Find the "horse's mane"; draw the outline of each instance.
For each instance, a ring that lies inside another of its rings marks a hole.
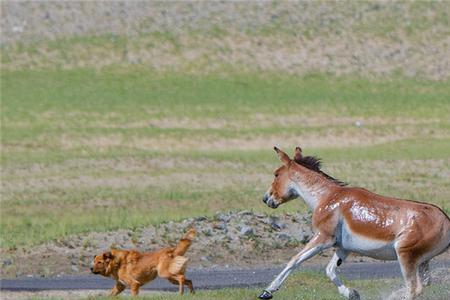
[[[321,159],[314,156],[307,156],[303,157],[303,156],[300,158],[295,158],[294,161],[299,164],[313,171],[322,175],[329,180],[341,186],[345,186],[349,184],[344,182],[343,182],[321,171]]]

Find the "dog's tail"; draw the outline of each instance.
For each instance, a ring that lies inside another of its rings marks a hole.
[[[194,230],[193,228],[189,230],[188,231],[180,241],[176,247],[173,253],[174,257],[181,256],[185,254],[191,244],[191,242],[194,238],[196,234],[195,228]]]

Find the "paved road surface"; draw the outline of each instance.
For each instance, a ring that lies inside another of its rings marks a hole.
[[[198,289],[214,289],[230,287],[248,287],[263,286],[270,282],[281,270],[281,266],[276,268],[254,269],[237,270],[235,269],[223,270],[192,270],[187,272],[187,277],[193,280],[194,286]],[[27,278],[7,280],[0,280],[0,290],[19,291],[67,290],[94,290],[99,289],[103,290],[111,288],[114,282],[110,279],[94,275],[87,275],[83,276],[71,276],[55,278]],[[351,263],[343,264],[341,268],[341,274],[350,280],[357,279],[380,278],[392,278],[401,276],[400,270],[397,262],[379,262],[375,263]],[[145,290],[177,291],[177,287],[169,283],[165,280],[158,279],[143,287]],[[437,261],[431,263],[431,268],[443,267],[450,268],[450,261]],[[324,266],[317,266],[315,267],[303,267],[302,270],[324,270]]]

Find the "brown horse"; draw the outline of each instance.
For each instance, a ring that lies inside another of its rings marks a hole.
[[[272,208],[276,208],[280,205],[301,196],[313,211],[312,224],[315,234],[304,248],[290,260],[286,267],[260,295],[259,299],[272,299],[272,293],[278,289],[292,271],[302,263],[325,249],[335,247],[335,252],[326,269],[326,274],[338,288],[339,293],[349,299],[360,299],[358,292],[343,285],[336,273],[336,269],[351,252],[383,260],[398,260],[406,285],[408,299],[413,299],[422,292],[422,280],[425,285],[429,285],[429,260],[450,247],[450,220],[444,212],[434,205],[382,196],[361,188],[350,187],[326,174],[320,170],[320,160],[310,156],[303,158],[301,149],[297,146],[293,160],[284,152],[274,147],[283,165],[274,172],[274,180],[262,201]]]

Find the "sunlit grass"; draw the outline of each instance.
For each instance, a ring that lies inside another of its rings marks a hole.
[[[301,77],[272,74],[236,74],[232,76],[212,75],[155,74],[142,69],[110,69],[99,72],[86,70],[2,72],[2,154],[1,247],[27,246],[77,233],[132,228],[199,215],[211,215],[220,210],[243,209],[278,213],[306,208],[294,202],[273,212],[261,204],[260,197],[270,184],[272,170],[279,164],[271,148],[276,144],[289,152],[297,145],[302,146],[307,154],[323,157],[325,170],[345,181],[388,195],[435,203],[449,212],[450,184],[447,174],[450,156],[449,85],[445,82],[430,82],[399,78],[373,82],[355,78],[335,78],[322,75]]]

